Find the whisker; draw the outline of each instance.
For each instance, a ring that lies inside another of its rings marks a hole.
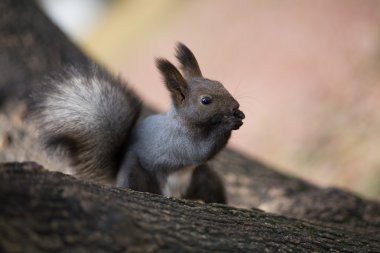
[[[237,86],[236,84],[232,93],[234,97],[235,96],[237,92],[241,85],[242,81],[240,79],[237,83]]]

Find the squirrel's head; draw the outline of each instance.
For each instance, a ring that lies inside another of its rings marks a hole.
[[[220,82],[207,79],[203,77],[197,61],[192,52],[183,43],[178,43],[176,50],[176,56],[180,63],[183,76],[180,72],[174,65],[167,60],[160,58],[156,60],[156,64],[162,75],[167,88],[171,95],[174,108],[177,112],[178,116],[182,118],[186,123],[197,126],[203,126],[207,127],[214,126],[220,126],[229,131],[239,129],[245,116],[243,112],[239,110],[239,104],[225,88]]]

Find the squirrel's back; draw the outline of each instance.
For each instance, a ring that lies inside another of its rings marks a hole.
[[[80,177],[88,179],[94,179],[106,182],[115,179],[128,139],[141,110],[141,102],[122,80],[110,75],[104,70],[94,64],[88,67],[81,67],[77,68],[71,67],[65,69],[61,72],[46,78],[39,90],[33,93],[31,97],[31,107],[32,117],[37,127],[42,143],[47,150],[59,152],[68,158],[75,174]]]

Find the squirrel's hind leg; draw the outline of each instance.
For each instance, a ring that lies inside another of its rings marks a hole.
[[[189,188],[188,188],[184,198],[188,199],[197,200],[201,200],[207,203],[219,203],[226,204],[227,202],[225,189],[224,184],[222,180],[219,175],[206,164],[201,164],[194,170]]]
[[[148,192],[158,194],[162,193],[161,192],[156,178],[143,168],[140,163],[137,156],[131,151],[127,154],[126,158],[121,167],[118,173],[116,183],[117,187],[129,188],[133,190],[144,192]]]

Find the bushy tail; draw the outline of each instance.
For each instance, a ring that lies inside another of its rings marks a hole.
[[[92,64],[90,67],[80,68],[69,67],[58,74],[46,78],[39,89],[31,95],[31,117],[36,126],[43,145],[47,151],[56,151],[68,158],[75,175],[82,178],[106,182],[115,178],[131,131],[139,115],[141,107],[141,102],[132,91],[128,89],[123,81],[110,75],[106,71]]]

